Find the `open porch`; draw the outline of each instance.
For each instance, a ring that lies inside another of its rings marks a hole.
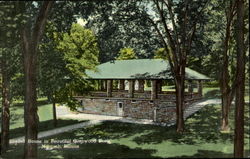
[[[91,91],[86,94],[75,96],[76,99],[81,103],[82,107],[81,111],[85,113],[105,115],[109,115],[126,117],[138,119],[147,119],[162,123],[163,122],[167,122],[175,118],[176,112],[176,99],[175,91],[167,91],[163,89],[164,82],[174,80],[169,70],[170,69],[166,61],[157,59],[143,59],[139,60],[126,60],[110,62],[105,63],[98,66],[98,72],[91,71],[87,72],[88,80],[94,80],[99,85],[95,91]],[[185,85],[184,110],[192,103],[202,98],[202,82],[209,79],[209,78],[197,72],[187,68]],[[150,89],[145,89],[147,85]],[[196,91],[193,90],[195,86]]]

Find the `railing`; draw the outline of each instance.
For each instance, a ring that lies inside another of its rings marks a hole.
[[[158,94],[158,99],[165,100],[175,100],[176,98],[175,92],[162,92]],[[112,98],[129,98],[129,94],[127,90],[123,90],[125,91],[113,91],[112,94]],[[134,97],[134,98],[145,99],[151,99],[151,92],[149,91],[145,91],[142,93],[136,92],[135,90]],[[107,93],[106,92],[94,91],[92,92],[90,92],[88,96],[93,97],[107,97]],[[201,97],[198,93],[191,93],[185,92],[185,98],[186,100],[197,99]]]

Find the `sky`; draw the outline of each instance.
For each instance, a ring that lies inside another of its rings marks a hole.
[[[84,19],[80,18],[78,18],[77,21],[77,23],[83,26],[85,26],[86,22],[87,23]]]

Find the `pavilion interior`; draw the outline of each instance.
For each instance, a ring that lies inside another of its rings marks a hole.
[[[164,81],[163,79],[152,79],[148,80],[142,79],[127,79],[129,80],[121,79],[117,80],[107,79],[95,80],[95,82],[96,82],[98,86],[95,90],[88,92],[85,96],[84,94],[85,97],[94,98],[122,98],[137,99],[158,100],[156,99],[163,100],[175,100],[175,93],[174,88],[170,90],[165,90],[163,89]],[[202,80],[187,80],[189,81],[185,82],[186,86],[185,93],[185,99],[194,99],[201,98],[202,96]],[[197,88],[196,91],[194,91],[194,88]]]

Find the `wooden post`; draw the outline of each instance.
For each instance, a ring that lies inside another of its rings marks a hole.
[[[112,84],[113,80],[107,80],[107,97],[112,97]]]
[[[190,79],[188,82],[188,91],[189,93],[193,93],[192,81]]]
[[[102,90],[101,89],[102,81],[100,80],[98,80],[98,91]]]
[[[202,81],[200,79],[198,82],[198,93],[201,97],[202,95],[202,88],[203,90],[202,85]]]
[[[104,81],[102,80],[100,80],[100,87],[101,91],[105,90],[104,85]]]
[[[161,80],[157,80],[157,89],[158,93],[162,93],[162,80],[160,79]]]
[[[144,85],[145,81],[143,80],[138,80],[138,84],[139,84],[138,88],[138,92],[143,93],[144,91]]]
[[[151,89],[152,87],[151,92],[151,97],[152,101],[153,99],[157,99],[157,93],[158,95],[157,88],[157,80],[151,80]]]
[[[103,85],[105,91],[107,88],[107,80],[104,80]]]
[[[135,81],[133,80],[129,80],[129,98],[134,98],[134,85]]]
[[[119,80],[119,90],[125,90],[125,80]]]

